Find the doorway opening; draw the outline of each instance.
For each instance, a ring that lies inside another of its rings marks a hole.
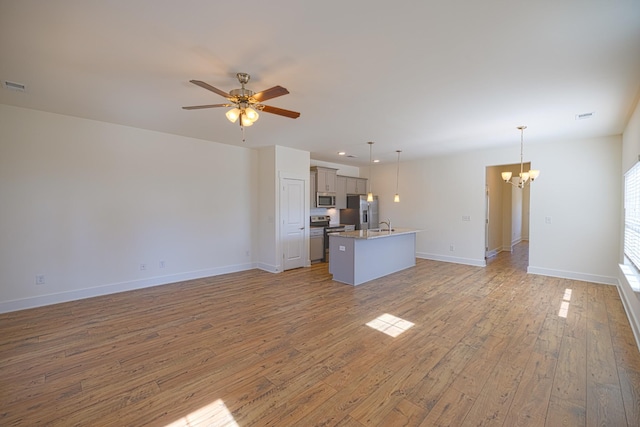
[[[514,247],[519,245],[519,252],[526,251],[525,259],[527,260],[525,270],[528,266],[528,253],[530,210],[530,186],[528,185],[521,189],[505,183],[500,174],[505,171],[511,171],[516,178],[520,170],[520,163],[507,165],[489,166],[486,169],[486,208],[485,231],[485,258],[489,260],[503,252],[513,253]],[[530,169],[530,163],[525,163],[525,170]],[[518,244],[527,242],[523,245]]]

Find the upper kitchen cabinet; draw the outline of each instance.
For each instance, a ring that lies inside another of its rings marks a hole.
[[[338,174],[336,181],[337,188],[336,195],[336,209],[347,209],[347,183],[348,177],[344,176],[339,176]]]
[[[367,193],[367,179],[363,178],[350,177],[346,177],[346,190],[347,194],[357,194],[361,195]]]
[[[318,192],[335,193],[337,186],[336,182],[337,176],[337,169],[314,166],[310,170],[316,174],[316,191]]]
[[[317,207],[316,196],[316,173],[311,171],[310,176],[310,206],[311,208],[315,208]]]

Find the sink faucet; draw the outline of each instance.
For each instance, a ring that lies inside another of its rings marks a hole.
[[[381,221],[380,224],[386,224],[388,226],[388,230],[386,231],[391,231],[391,226],[390,219],[387,219],[387,221]]]

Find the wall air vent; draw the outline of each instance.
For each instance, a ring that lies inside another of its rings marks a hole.
[[[25,92],[26,88],[24,84],[16,83],[17,82],[3,81],[3,86],[5,89],[17,91],[21,92]]]
[[[357,158],[357,156],[349,154],[350,155],[348,155],[345,157],[352,158]]]
[[[592,118],[595,114],[595,112],[589,112],[587,113],[577,114],[575,117],[576,120],[582,120]]]

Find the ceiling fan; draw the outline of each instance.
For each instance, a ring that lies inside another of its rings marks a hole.
[[[181,107],[187,110],[222,107],[234,107],[230,110],[226,112],[226,117],[233,123],[239,120],[240,127],[250,126],[257,120],[259,116],[257,111],[262,111],[295,119],[299,117],[300,113],[293,111],[270,106],[261,103],[264,101],[290,93],[287,89],[281,86],[276,86],[257,93],[245,88],[245,84],[249,81],[250,75],[246,73],[237,73],[237,78],[241,85],[241,89],[234,89],[227,93],[202,81],[196,80],[190,80],[191,83],[213,92],[226,98],[229,102],[222,104],[216,104]]]

